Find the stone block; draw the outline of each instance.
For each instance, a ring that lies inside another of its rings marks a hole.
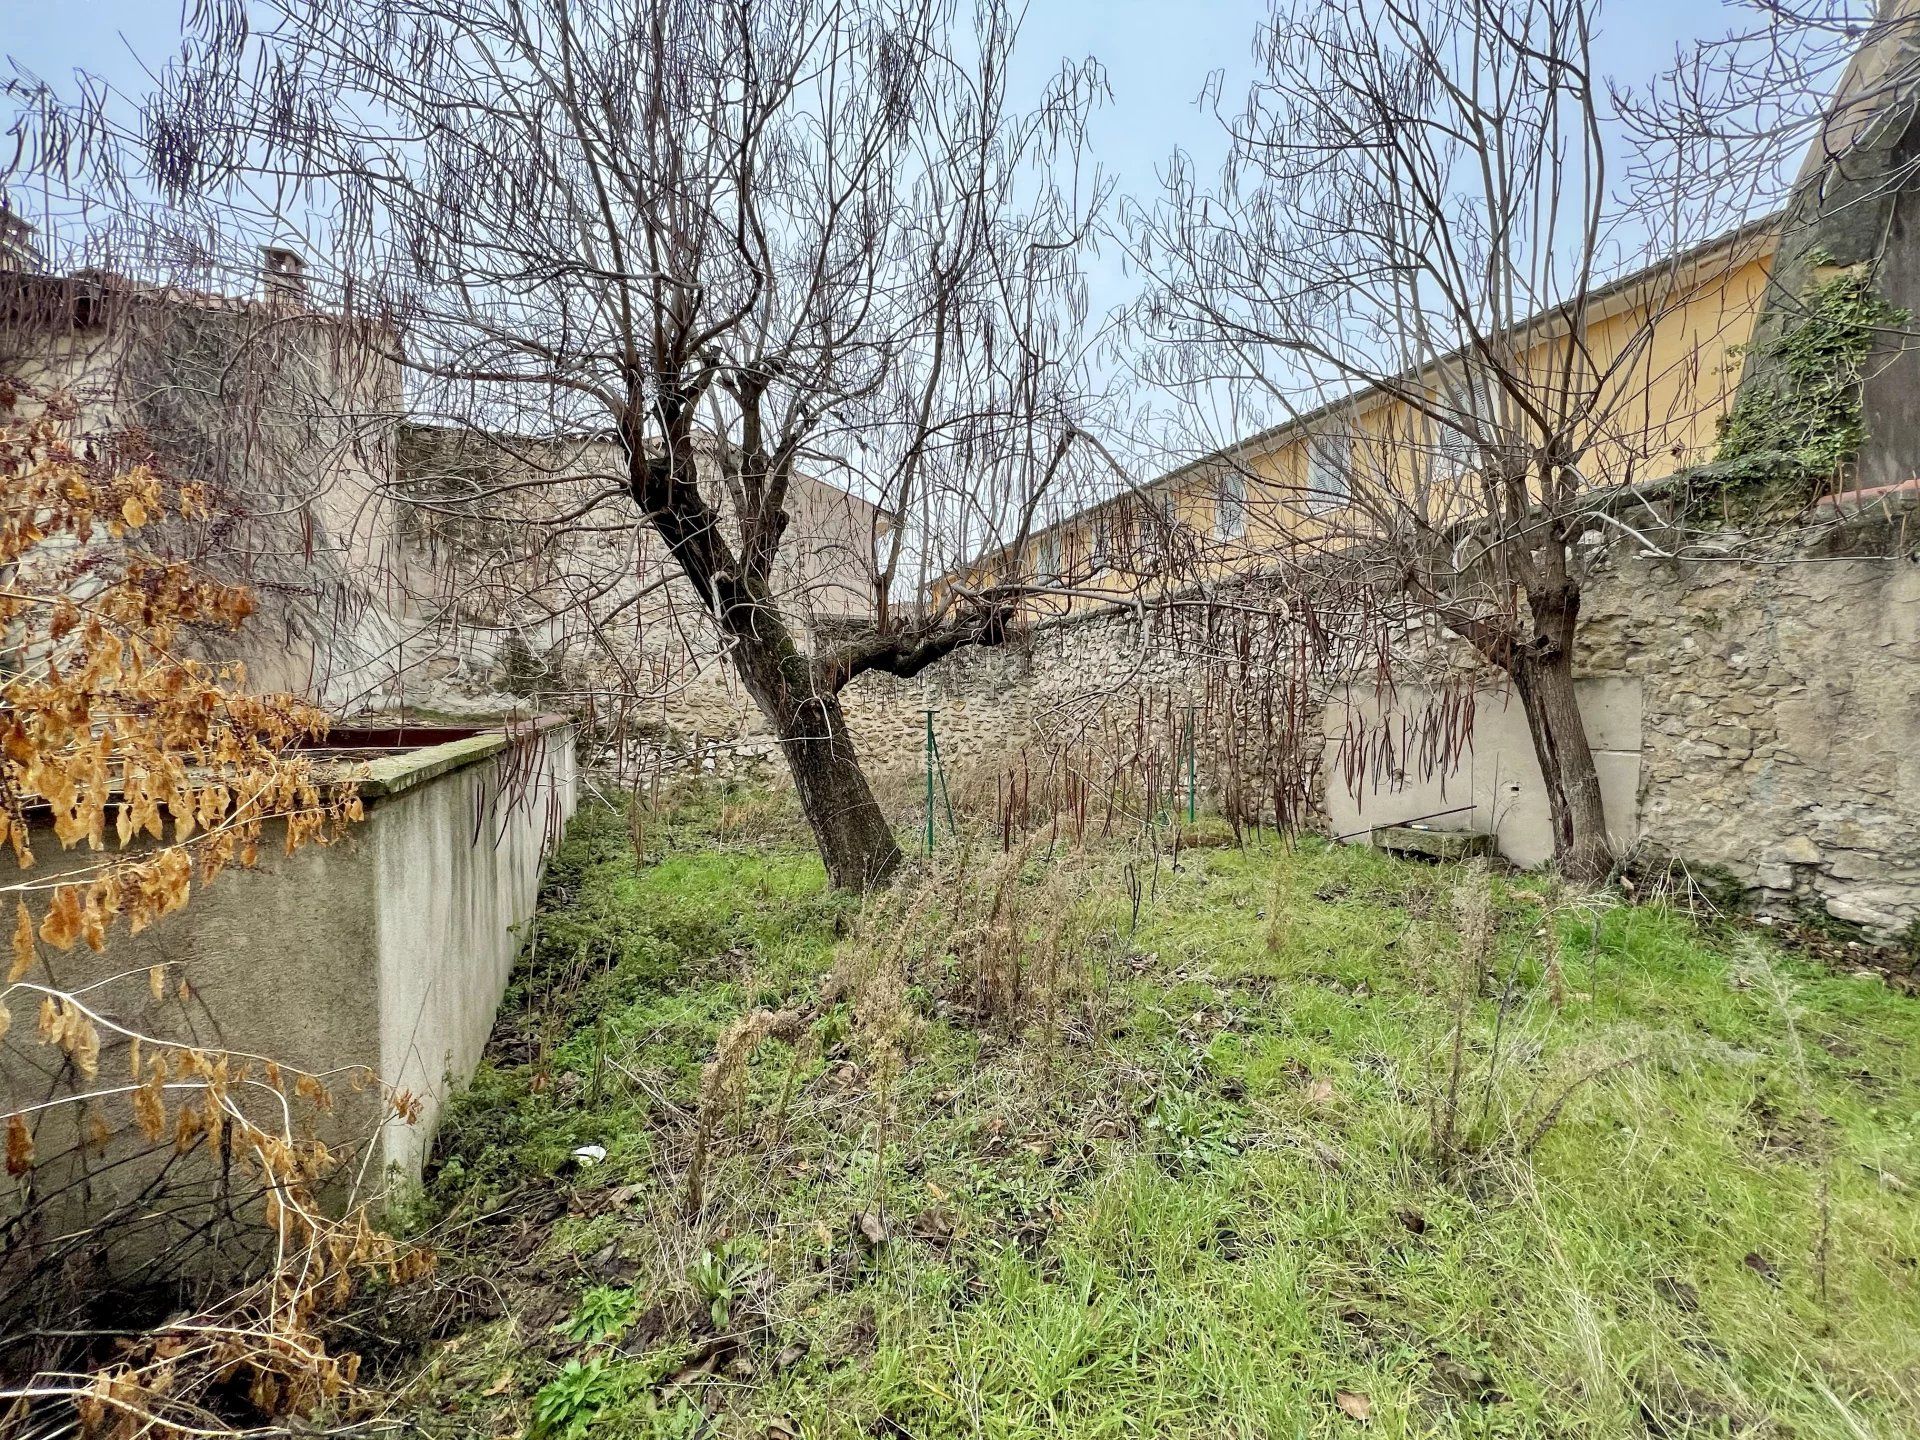
[[[1495,853],[1495,836],[1485,832],[1458,830],[1437,830],[1415,825],[1374,826],[1372,840],[1375,847],[1393,853],[1445,860],[1464,860],[1477,857],[1489,857]]]
[[[1859,925],[1878,937],[1890,937],[1901,932],[1917,912],[1911,895],[1884,889],[1862,889],[1828,896],[1825,901],[1825,909],[1829,915],[1844,922]]]
[[[1823,852],[1810,837],[1802,834],[1780,843],[1769,846],[1762,852],[1762,862],[1780,865],[1817,865],[1823,858]]]

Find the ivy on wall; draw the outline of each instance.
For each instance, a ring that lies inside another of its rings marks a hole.
[[[1862,393],[1863,368],[1881,329],[1906,324],[1911,313],[1888,302],[1875,291],[1865,267],[1853,267],[1810,282],[1802,292],[1800,317],[1769,338],[1738,350],[1760,357],[1756,382],[1743,385],[1731,409],[1720,421],[1718,454],[1709,469],[1716,489],[1745,493],[1762,502],[1805,504],[1858,454],[1866,438]],[[1808,257],[1816,271],[1831,258],[1818,250]]]

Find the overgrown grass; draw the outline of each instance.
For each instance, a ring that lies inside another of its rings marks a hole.
[[[1135,929],[1123,851],[1027,860],[996,910],[1022,961],[1068,961],[1023,974],[1024,1009],[983,1005],[968,955],[1006,955],[952,918],[968,878],[951,865],[868,911],[824,891],[819,865],[778,801],[713,798],[647,833],[651,863],[637,865],[622,817],[583,812],[551,870],[535,939],[480,1077],[449,1116],[419,1218],[443,1243],[449,1310],[407,1391],[420,1429],[436,1434],[823,1436],[1906,1436],[1920,1427],[1920,1006],[1874,980],[1837,976],[1666,909],[1569,902],[1537,878],[1492,879],[1316,844],[1192,850],[1154,876]],[[684,1179],[702,1117],[702,1073],[727,1027],[762,1007],[786,1026],[752,1051],[740,1093],[708,1105],[711,1151],[699,1214],[687,1215]],[[1486,944],[1462,946],[1478,904],[1488,909]]]

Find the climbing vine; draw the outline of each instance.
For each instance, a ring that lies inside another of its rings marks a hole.
[[[1758,498],[1803,503],[1858,455],[1866,437],[1862,395],[1863,370],[1880,330],[1908,322],[1911,313],[1888,302],[1875,291],[1865,267],[1855,267],[1810,282],[1802,292],[1801,317],[1769,338],[1738,350],[1762,358],[1764,383],[1743,386],[1731,410],[1721,419],[1717,457],[1710,469],[1717,488],[1757,493]],[[1822,251],[1809,257],[1816,268],[1830,260]]]

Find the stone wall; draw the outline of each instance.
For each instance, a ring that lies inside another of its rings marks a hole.
[[[1920,921],[1920,532],[1910,495],[1851,515],[1829,504],[1812,524],[1734,558],[1678,560],[1617,552],[1613,571],[1589,591],[1578,659],[1585,674],[1640,678],[1643,705],[1637,839],[1654,852],[1714,867],[1753,890],[1763,908],[1805,903],[1886,936]]]
[[[1920,922],[1920,513],[1911,487],[1864,508],[1828,503],[1805,524],[1764,534],[1648,532],[1650,547],[1624,540],[1602,557],[1586,594],[1577,666],[1615,845],[1740,884],[1762,911],[1815,910],[1888,937]],[[860,756],[878,783],[914,781],[924,762],[924,710],[931,707],[949,776],[1039,761],[1135,710],[1142,695],[1198,698],[1206,676],[1166,617],[1106,613],[1047,625],[1006,651],[960,651],[911,681],[865,676],[846,692],[847,715]],[[1341,747],[1353,718],[1412,720],[1432,692],[1408,683],[1383,705],[1370,690],[1329,694],[1321,708],[1317,823],[1337,835],[1424,815],[1436,826],[1490,831],[1513,862],[1537,865],[1550,855],[1540,776],[1516,700],[1495,684],[1477,692],[1467,746],[1439,773],[1371,773],[1349,786]],[[718,681],[680,693],[675,724],[719,743],[717,769],[740,763],[779,775],[777,755],[747,701]],[[1202,787],[1220,777],[1218,724],[1200,733]]]
[[[957,798],[975,798],[1011,769],[1042,787],[1068,762],[1083,770],[1095,756],[1108,767],[1148,752],[1163,771],[1182,746],[1189,719],[1200,731],[1195,749],[1204,792],[1220,791],[1227,750],[1221,735],[1231,725],[1243,747],[1238,773],[1264,787],[1273,766],[1262,762],[1251,715],[1229,716],[1220,666],[1195,658],[1206,650],[1194,632],[1205,617],[1151,611],[1084,613],[1033,629],[1002,648],[962,648],[910,681],[875,672],[861,677],[842,694],[851,739],[868,775],[893,809],[917,803],[926,762],[926,711],[933,708],[941,768]],[[686,681],[634,711],[655,718],[668,766],[782,782],[787,778],[774,736],[743,689],[717,657]],[[1318,709],[1310,713],[1312,760],[1303,787],[1318,781]],[[1188,701],[1199,702],[1192,718],[1183,709]]]

